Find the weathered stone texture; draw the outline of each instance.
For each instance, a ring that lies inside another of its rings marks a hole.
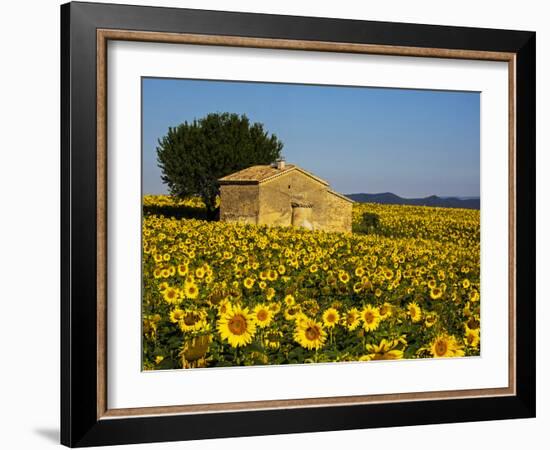
[[[326,189],[326,186],[316,180],[298,171],[292,171],[281,176],[260,184],[260,195],[259,199],[260,207],[260,223],[271,225],[292,225],[293,208],[299,207],[305,204],[309,205],[322,204]],[[314,207],[311,216],[313,222],[318,221]]]
[[[323,204],[322,212],[323,222],[323,229],[330,231],[342,231],[351,232],[352,228],[352,203],[329,191],[327,191],[326,199],[326,203]]]
[[[275,226],[295,226],[313,230],[323,230],[337,232],[351,232],[352,201],[331,191],[327,183],[313,175],[295,166],[291,166],[279,172],[266,166],[254,166],[220,180],[221,192],[220,219],[224,221],[235,221]],[[253,178],[256,173],[259,179]]]
[[[258,199],[259,185],[220,185],[220,198],[222,199],[220,205],[220,220],[230,222],[242,222],[254,224],[258,224],[259,212],[259,204]]]

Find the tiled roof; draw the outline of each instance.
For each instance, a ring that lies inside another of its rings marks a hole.
[[[314,179],[320,183],[328,186],[328,182],[314,175],[295,165],[290,164],[286,164],[284,169],[279,169],[276,167],[269,165],[260,165],[252,166],[224,177],[218,181],[222,184],[259,184],[280,176],[285,175],[293,171],[298,171]]]
[[[336,196],[351,203],[355,203],[355,201],[349,198],[344,195],[337,192],[329,189],[327,192]]]

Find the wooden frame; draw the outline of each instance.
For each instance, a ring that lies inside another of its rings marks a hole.
[[[73,446],[143,442],[373,427],[535,416],[534,248],[535,206],[534,185],[535,143],[535,33],[296,17],[82,3],[62,5],[62,159],[61,163],[62,181],[62,444]],[[507,61],[509,66],[509,304],[510,308],[509,337],[509,384],[508,388],[254,402],[224,403],[196,406],[177,405],[159,408],[109,409],[106,400],[106,237],[106,131],[106,56],[108,40],[120,40],[393,55]]]

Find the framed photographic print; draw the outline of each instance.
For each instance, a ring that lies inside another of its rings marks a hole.
[[[70,447],[531,417],[535,415],[535,35],[531,32],[71,2],[61,7],[62,110],[62,314],[61,441]]]

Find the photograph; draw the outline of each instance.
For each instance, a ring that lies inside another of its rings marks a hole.
[[[343,362],[369,364],[376,361],[480,356],[480,92],[256,82],[145,77],[141,79],[142,107],[142,371]]]

